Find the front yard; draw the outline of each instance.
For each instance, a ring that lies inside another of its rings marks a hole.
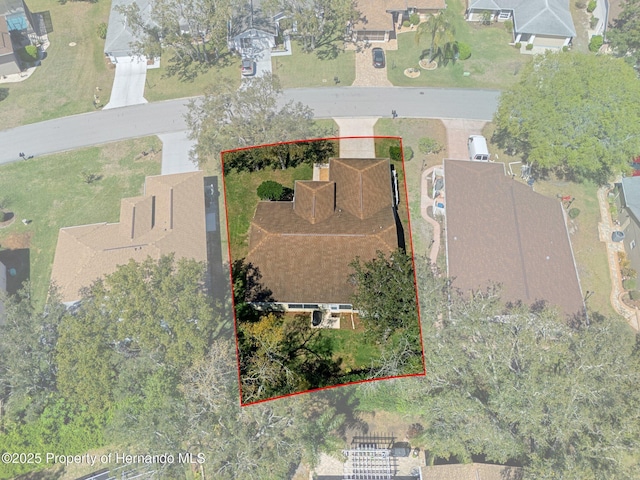
[[[426,34],[417,45],[415,41],[415,32],[398,33],[398,51],[387,51],[388,78],[396,86],[421,86],[471,88],[489,88],[502,89],[514,84],[522,66],[532,58],[528,55],[522,55],[513,47],[509,45],[512,36],[507,30],[504,23],[495,23],[489,26],[484,26],[474,22],[466,22],[462,14],[463,10],[457,1],[450,1],[448,6],[461,14],[456,16],[455,31],[455,41],[467,43],[471,48],[471,58],[439,67],[435,70],[429,71],[419,68],[419,60],[429,52],[430,40]],[[404,73],[405,69],[414,67],[420,71],[418,78],[409,78]]]
[[[292,55],[272,57],[273,73],[279,77],[283,88],[317,87],[337,85],[335,79],[339,80],[338,86],[350,86],[355,79],[355,51],[345,51],[339,43],[331,46],[335,48],[325,55],[322,48],[310,53],[301,52],[299,45],[293,40],[292,45]]]
[[[0,249],[29,249],[29,266],[34,298],[37,305],[43,305],[47,295],[59,228],[99,222],[115,222],[119,221],[120,198],[142,194],[145,175],[160,174],[161,143],[156,136],[140,139],[88,148],[0,166],[0,196],[5,199],[9,210],[15,213],[16,220],[9,226],[0,230]],[[83,171],[101,176],[98,180],[91,184],[86,183],[82,175]],[[153,149],[158,153],[142,157],[139,153]],[[27,225],[23,224],[22,219],[32,220]]]

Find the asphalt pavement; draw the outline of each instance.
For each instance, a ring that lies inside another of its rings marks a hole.
[[[37,156],[138,137],[183,131],[188,129],[184,120],[188,99],[177,99],[98,111],[51,120],[0,131],[0,164],[20,160],[18,153],[23,152],[28,156]],[[496,109],[500,92],[493,90],[438,89],[425,88],[379,87],[327,87],[312,89],[286,89],[282,98],[283,103],[291,100],[301,102],[314,110],[316,118],[391,117],[391,110],[396,110],[400,118],[460,118],[482,120],[491,120]]]

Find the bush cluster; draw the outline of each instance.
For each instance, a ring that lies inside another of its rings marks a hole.
[[[261,200],[270,200],[274,201],[281,200],[284,195],[285,191],[285,187],[279,183],[274,181],[268,180],[260,184],[257,189],[257,194]]]
[[[589,50],[592,52],[597,52],[603,44],[603,36],[601,35],[593,35],[589,43]]]
[[[587,5],[587,12],[592,13],[595,9],[597,4],[596,0],[590,0]]]
[[[418,14],[414,13],[412,13],[409,18],[410,24],[413,25],[418,25],[420,22],[420,17]]]
[[[439,142],[432,138],[428,137],[424,137],[419,140],[419,148],[420,152],[424,154],[438,153],[444,148]]]
[[[459,60],[465,60],[471,57],[471,47],[467,43],[461,42],[457,42],[456,45],[457,45],[458,57]]]
[[[38,58],[38,48],[34,45],[27,45],[19,51],[19,55],[24,62],[35,62]]]

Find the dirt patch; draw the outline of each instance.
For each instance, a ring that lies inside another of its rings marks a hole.
[[[364,434],[393,435],[398,442],[404,441],[408,441],[407,434],[409,428],[415,421],[398,414],[384,411],[378,411],[374,412],[364,412],[359,415],[359,419],[366,424],[365,431],[361,431],[355,428],[351,433],[351,437]],[[350,443],[352,438],[347,439]]]
[[[2,247],[7,249],[14,250],[28,248],[30,247],[32,234],[31,232],[27,232],[23,233],[14,233],[9,235],[4,239],[2,241]]]

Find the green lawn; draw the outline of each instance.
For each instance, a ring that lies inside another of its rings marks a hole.
[[[310,53],[303,53],[295,40],[292,44],[292,55],[272,57],[273,73],[279,77],[283,88],[310,87],[335,86],[334,77],[338,78],[341,86],[350,86],[355,79],[355,51],[345,51],[341,48],[336,47],[335,55],[323,55],[324,50],[322,48]]]
[[[502,89],[514,83],[522,66],[533,57],[526,55],[522,55],[513,47],[508,44],[511,38],[503,23],[497,23],[490,26],[485,26],[465,21],[462,13],[456,17],[455,36],[457,41],[466,43],[471,46],[472,55],[469,59],[440,67],[434,71],[421,70],[421,75],[413,80],[404,75],[404,70],[411,67],[419,68],[418,62],[422,56],[428,53],[430,39],[425,35],[418,46],[415,42],[415,32],[398,33],[398,51],[387,51],[388,78],[395,86],[423,86],[477,88],[491,88]],[[450,0],[447,7],[461,12],[463,11],[458,0]],[[463,76],[464,72],[469,72],[470,76]]]
[[[69,226],[102,222],[118,222],[121,198],[142,194],[145,175],[160,174],[160,153],[137,158],[142,151],[161,150],[161,144],[156,136],[36,158],[31,160],[9,164],[0,167],[0,195],[7,199],[9,210],[15,212],[16,220],[12,225],[0,230],[0,245],[4,248],[29,248],[30,262],[30,276],[33,286],[33,295],[37,305],[42,305],[47,294],[59,228]],[[90,185],[85,183],[80,174],[82,170],[102,175],[101,179]],[[25,218],[33,221],[28,226],[20,221]]]
[[[257,189],[262,182],[268,180],[272,180],[293,189],[295,180],[308,180],[312,179],[313,169],[310,164],[302,164],[297,167],[284,170],[278,169],[274,170],[268,169],[255,172],[232,172],[225,174],[224,179],[231,253],[232,259],[239,259],[244,257],[248,250],[248,230],[258,202]]]
[[[364,341],[364,332],[351,329],[349,324],[349,328],[333,329],[324,329],[322,334],[332,340],[335,359],[342,358],[341,368],[343,372],[348,373],[353,370],[370,368],[372,362],[380,359],[380,352],[378,347]]]
[[[2,129],[94,110],[93,96],[96,92],[96,87],[100,87],[99,97],[102,105],[108,102],[114,76],[114,69],[107,66],[103,52],[104,42],[96,35],[96,28],[99,23],[108,21],[110,2],[102,1],[94,3],[86,2],[69,2],[64,5],[48,0],[28,0],[28,7],[33,12],[50,11],[54,31],[48,34],[51,43],[46,52],[46,57],[30,78],[18,83],[8,83],[0,84],[0,89],[6,89],[7,97],[0,102],[0,110],[2,114]],[[76,46],[68,46],[75,41]]]
[[[192,78],[182,78],[178,75],[168,76],[168,69],[171,65],[171,53],[167,52],[163,56],[160,63],[160,68],[148,70],[145,91],[145,97],[149,102],[202,95],[207,87],[212,83],[213,78],[222,78],[236,87],[240,85],[241,78],[239,57],[228,54],[220,60],[218,64],[207,68],[194,66],[190,73],[197,74]]]

